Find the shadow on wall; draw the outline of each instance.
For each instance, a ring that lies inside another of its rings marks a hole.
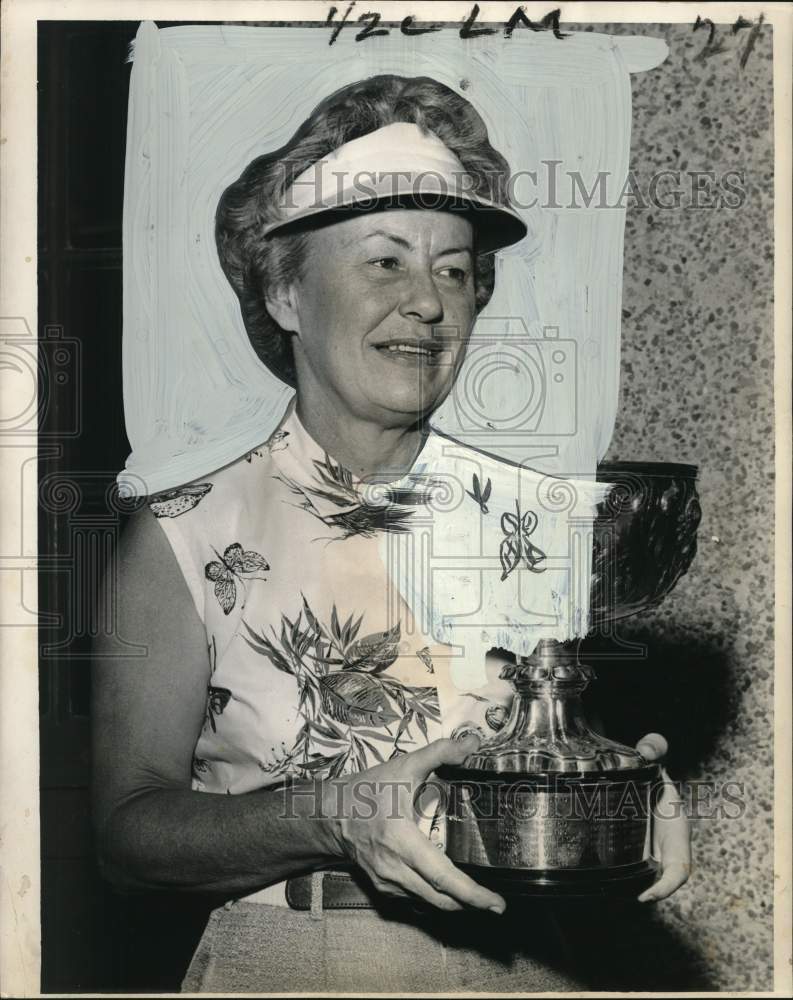
[[[734,718],[734,657],[728,640],[724,643],[707,636],[667,638],[644,626],[622,626],[619,644],[613,639],[595,636],[585,640],[581,649],[581,660],[594,666],[596,677],[585,694],[586,709],[600,718],[607,736],[631,745],[648,732],[659,732],[668,740],[669,752],[665,763],[674,780],[684,780],[701,776],[705,761],[719,750],[726,730]],[[646,653],[629,653],[626,643],[643,646]]]
[[[569,903],[557,916],[557,925],[588,989],[621,992],[639,991],[664,993],[675,992],[712,991],[719,988],[708,975],[697,949],[663,923],[661,913],[651,905],[614,901],[600,901]]]
[[[688,635],[666,624],[641,622],[620,628],[620,640],[591,636],[582,644],[581,659],[594,667],[597,677],[585,695],[587,712],[601,720],[605,735],[631,745],[645,733],[658,732],[666,737],[670,748],[665,764],[676,781],[701,778],[707,760],[718,752],[735,717],[735,658],[728,636]],[[560,914],[559,924],[571,953],[577,956],[590,989],[620,991],[707,991],[719,989],[693,932],[689,941],[664,922],[663,906],[598,901],[575,903]],[[626,658],[626,643],[643,645],[645,653]],[[674,638],[659,634],[660,630],[675,632]]]

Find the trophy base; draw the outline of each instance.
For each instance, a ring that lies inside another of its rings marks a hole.
[[[615,898],[632,899],[651,886],[658,878],[658,866],[653,860],[647,859],[638,863],[609,868],[569,869],[526,869],[500,868],[459,862],[455,864],[477,882],[509,899],[550,898],[584,899],[603,898]]]

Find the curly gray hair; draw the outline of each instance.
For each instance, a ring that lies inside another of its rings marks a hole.
[[[290,336],[271,317],[264,302],[267,292],[300,276],[308,234],[302,231],[262,236],[263,227],[280,218],[279,206],[289,185],[301,173],[345,143],[396,122],[413,123],[434,134],[456,155],[473,181],[472,191],[499,205],[508,205],[509,164],[490,144],[486,125],[471,103],[444,85],[428,77],[407,78],[395,75],[378,75],[342,88],[323,100],[284,146],[251,162],[239,178],[224,191],[217,208],[215,235],[220,263],[239,300],[244,324],[257,355],[281,379],[294,387],[296,381]],[[480,311],[488,302],[494,289],[495,269],[492,254],[477,254],[475,269],[476,311]]]

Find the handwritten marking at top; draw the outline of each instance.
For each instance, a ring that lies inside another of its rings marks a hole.
[[[503,36],[508,39],[512,38],[516,28],[523,27],[533,32],[552,31],[554,37],[560,40],[568,36],[560,31],[560,9],[551,10],[536,23],[526,15],[524,7],[518,6],[510,17],[503,25]],[[355,41],[359,42],[371,37],[390,35],[391,28],[381,26],[382,14],[375,10],[368,10],[358,15],[354,23],[364,26],[355,34]],[[464,40],[495,34],[499,29],[489,24],[476,25],[481,10],[479,4],[475,3],[459,28],[459,37]],[[328,44],[333,46],[357,5],[357,0],[351,0],[340,20],[335,20],[340,8],[334,5],[329,8],[325,24],[332,29]],[[439,31],[443,25],[428,23],[416,25],[414,15],[408,15],[400,22],[399,31],[404,35],[411,37]]]

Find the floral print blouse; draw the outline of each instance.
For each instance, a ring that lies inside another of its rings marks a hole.
[[[193,756],[193,788],[198,791],[238,794],[283,782],[287,777],[333,777],[371,767],[463,729],[478,728],[485,736],[503,726],[513,691],[499,676],[500,663],[484,655],[505,622],[550,621],[558,609],[561,576],[552,567],[561,522],[552,510],[544,511],[515,485],[514,468],[500,475],[498,463],[431,430],[412,472],[396,482],[375,487],[361,482],[321,449],[302,426],[292,403],[277,431],[261,447],[201,481],[150,498],[150,506],[173,548],[205,628],[210,669],[205,722]],[[436,588],[442,608],[458,607],[467,632],[455,631],[427,596],[426,568],[414,554],[429,538],[442,565]],[[499,628],[483,629],[482,596],[488,589],[504,595],[505,610],[496,615]],[[471,588],[472,563],[454,557],[460,548],[476,552],[478,575],[487,579],[476,595]]]

